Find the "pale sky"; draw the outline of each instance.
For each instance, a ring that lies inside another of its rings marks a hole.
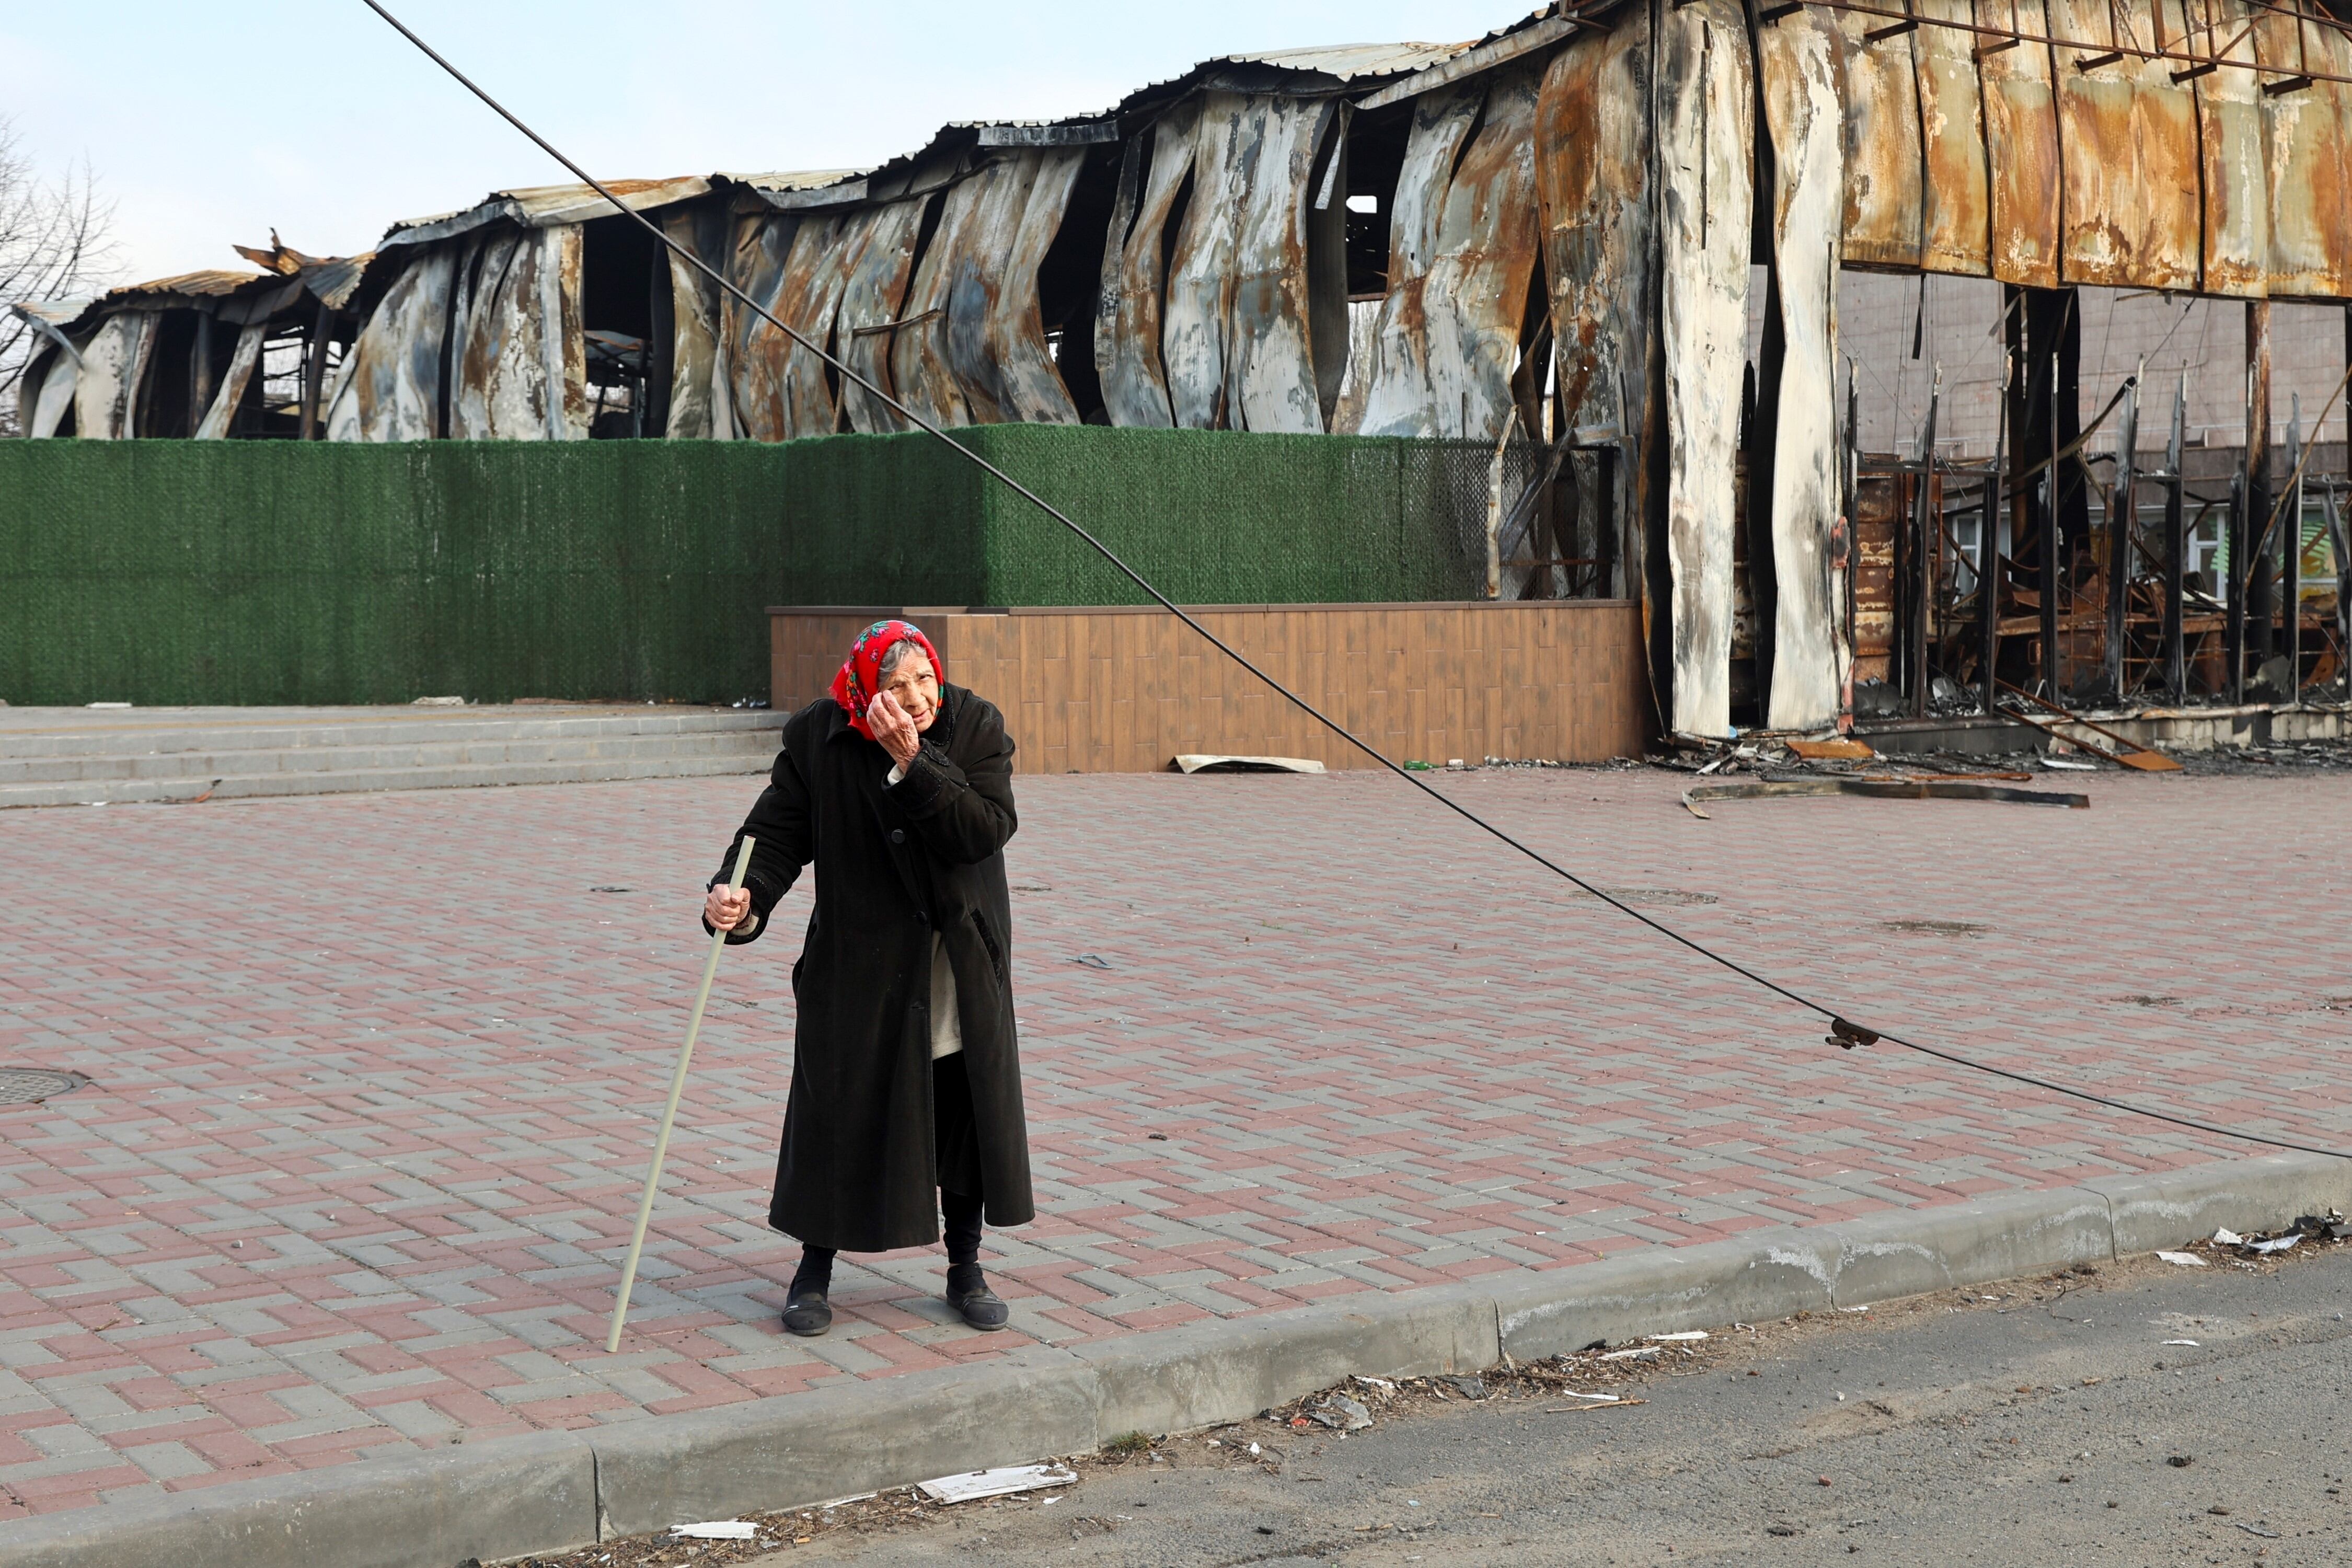
[[[627,5],[607,0],[385,0],[393,11],[551,140],[602,176],[631,177],[865,165],[915,148],[950,120],[1056,117],[1104,109],[1130,90],[1219,55],[1319,44],[1469,39],[1526,15],[1535,0],[1184,0],[1177,4],[756,4],[742,0]],[[469,205],[490,190],[569,178],[354,0],[259,0],[232,7],[149,0],[88,0],[74,5],[8,5],[0,15],[0,112],[14,116],[26,153],[49,171],[86,157],[117,205],[121,282],[241,263],[229,243],[264,244],[273,224],[290,246],[319,255],[370,249],[390,221]]]

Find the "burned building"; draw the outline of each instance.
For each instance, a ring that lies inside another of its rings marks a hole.
[[[2242,696],[2253,680],[2296,692],[2345,676],[2341,476],[2309,457],[2339,397],[2278,426],[2268,406],[2269,303],[2352,300],[2352,31],[2321,0],[2023,0],[1990,8],[1948,0],[1591,0],[1550,6],[1473,43],[1348,47],[1223,58],[1066,121],[948,125],[920,150],[870,170],[616,182],[614,189],[674,242],[933,424],[1060,424],[1433,438],[1522,453],[1492,541],[1491,592],[1642,600],[1659,719],[1678,733],[1826,727],[1854,711],[1857,683],[1906,713],[2000,699],[2004,683],[2059,700]],[[905,428],[901,416],[782,335],[584,187],[503,192],[465,212],[395,226],[332,301],[316,289],[297,432],[339,440],[651,438],[780,440]],[[2193,475],[2162,384],[2084,384],[2084,289],[2229,300],[2246,316],[2247,437],[2235,475]],[[1937,378],[1895,444],[1864,449],[1885,376],[1841,351],[1842,277],[1975,280],[1990,443],[1944,440]],[[268,434],[175,413],[198,383],[172,358],[142,371],[126,300],[65,322],[26,406],[34,434]],[[2192,510],[2227,543],[2191,563]],[[147,374],[189,381],[139,417]]]

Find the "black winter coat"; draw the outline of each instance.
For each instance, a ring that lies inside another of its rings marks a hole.
[[[739,832],[757,837],[746,883],[758,922],[729,934],[730,944],[756,940],[804,866],[816,865],[814,909],[793,977],[797,1014],[793,1073],[770,1216],[772,1226],[811,1245],[864,1252],[933,1244],[938,1238],[929,1009],[933,930],[941,932],[955,980],[963,1054],[977,1129],[987,1224],[998,1227],[1029,1222],[1034,1210],[1009,966],[1010,909],[1003,847],[1017,826],[1010,777],[1013,748],[997,708],[968,690],[942,683],[940,714],[898,784],[885,785],[892,760],[879,744],[859,734],[828,697],[789,719],[769,784]],[[730,876],[736,846],[730,842],[719,879]]]

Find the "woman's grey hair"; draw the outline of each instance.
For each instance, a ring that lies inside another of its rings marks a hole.
[[[920,646],[910,639],[902,639],[887,649],[880,661],[878,668],[881,679],[887,681],[909,654],[922,652]]]

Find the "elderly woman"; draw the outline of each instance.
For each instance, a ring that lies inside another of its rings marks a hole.
[[[782,1325],[795,1335],[822,1335],[831,1324],[831,1268],[836,1251],[874,1252],[934,1243],[943,1210],[948,1258],[946,1301],[973,1329],[1002,1329],[1008,1309],[989,1289],[977,1260],[982,1225],[1024,1225],[1034,1214],[1008,961],[1011,916],[1003,848],[1016,826],[1010,775],[1013,746],[996,707],[944,680],[938,652],[913,625],[889,619],[859,637],[830,692],[788,720],[770,782],[738,833],[756,837],[744,889],[730,893],[724,870],[707,893],[705,921],[733,944],[755,940],[805,866],[817,867],[813,911],[793,973],[796,1010],[793,1071],[769,1223],[803,1243],[803,1256],[787,1293]]]

